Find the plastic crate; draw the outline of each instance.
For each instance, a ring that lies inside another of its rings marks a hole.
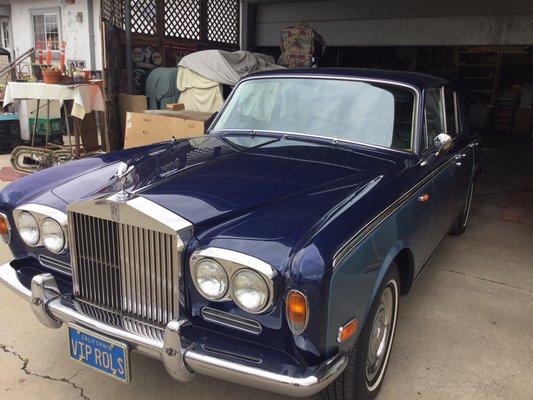
[[[20,126],[17,114],[6,114],[4,115],[0,114],[0,152],[4,153],[8,153],[12,151],[14,147],[18,146],[21,142],[20,131]]]
[[[62,137],[63,133],[63,123],[61,118],[50,118],[49,122],[50,126],[49,140],[57,138]],[[48,120],[45,118],[38,118],[37,126],[36,137],[45,137],[47,132],[47,126]],[[33,134],[35,122],[35,118],[29,118],[29,122],[30,138]]]

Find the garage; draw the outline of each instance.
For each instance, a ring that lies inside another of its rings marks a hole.
[[[102,1],[102,27],[105,58],[103,72],[106,94],[106,125],[112,150],[123,147],[119,93],[142,97],[144,74],[154,68],[150,60],[135,61],[135,48],[159,53],[158,65],[174,66],[179,58],[206,49],[234,51],[239,48],[268,55],[279,61],[281,31],[304,21],[326,44],[313,57],[317,68],[365,68],[419,72],[440,76],[455,82],[460,87],[467,111],[465,125],[479,136],[483,160],[476,178],[467,229],[461,236],[448,236],[440,245],[408,295],[400,299],[400,317],[383,387],[377,399],[529,399],[533,397],[533,268],[531,244],[533,239],[533,54],[532,3],[524,1],[445,2],[409,0],[395,1],[223,1],[218,9],[209,1],[155,1],[131,3],[131,21],[123,21],[124,6],[115,1]],[[232,399],[244,396],[260,399],[290,398],[204,376],[185,384],[173,380],[159,361],[132,352],[132,382],[127,386],[65,359],[68,340],[64,330],[46,330],[35,318],[25,318],[29,307],[5,287],[0,286],[2,328],[0,334],[0,364],[6,372],[0,377],[0,399],[35,395],[62,398],[174,398]],[[12,259],[8,246],[0,246],[2,264]],[[9,165],[9,158],[1,156],[2,167]],[[132,35],[125,35],[126,26],[131,26]]]

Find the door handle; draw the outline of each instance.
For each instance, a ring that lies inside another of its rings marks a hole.
[[[462,161],[462,158],[466,157],[466,154],[458,154],[454,156],[455,161],[455,165],[457,166],[461,166],[462,164],[461,159]]]

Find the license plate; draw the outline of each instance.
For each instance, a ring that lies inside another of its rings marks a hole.
[[[130,378],[129,373],[129,365],[128,348],[126,344],[114,340],[80,328],[76,326],[69,326],[69,339],[70,357],[105,374],[124,382],[129,382]]]

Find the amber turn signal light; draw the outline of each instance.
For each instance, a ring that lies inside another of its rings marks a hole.
[[[353,319],[348,322],[339,328],[339,330],[337,340],[340,344],[346,341],[351,337],[357,332],[358,325],[358,321],[355,319]]]
[[[286,311],[288,323],[291,330],[294,334],[298,335],[302,333],[306,328],[309,316],[308,303],[306,295],[301,292],[297,290],[290,290],[287,296],[286,305]]]
[[[3,241],[7,243],[9,242],[10,236],[10,228],[9,223],[6,216],[5,215],[0,213],[0,236],[2,236]]]

